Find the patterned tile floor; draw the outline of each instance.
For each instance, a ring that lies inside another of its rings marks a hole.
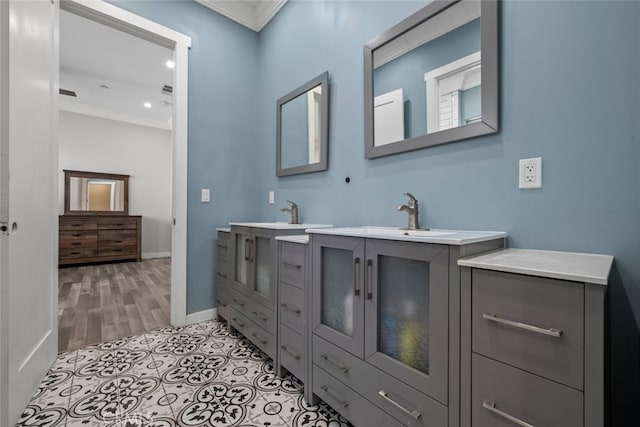
[[[230,426],[253,427],[265,426],[328,427],[349,426],[348,422],[325,404],[311,407],[304,402],[301,383],[291,375],[280,379],[274,374],[271,362],[263,353],[242,337],[228,333],[225,323],[210,321],[181,328],[165,328],[60,354],[56,360],[21,417],[18,426],[107,426],[111,427],[146,426],[162,427],[177,426]]]

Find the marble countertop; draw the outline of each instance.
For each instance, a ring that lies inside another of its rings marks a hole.
[[[308,244],[309,242],[309,235],[305,234],[303,235],[279,236],[278,235],[275,239],[279,241],[283,241],[302,244]]]
[[[481,255],[458,260],[458,265],[468,267],[522,274],[603,285],[607,285],[609,275],[614,257],[607,255],[590,254],[537,250],[509,248],[488,253]]]
[[[360,227],[347,227],[323,229],[307,229],[306,232],[312,234],[320,234],[335,235],[405,241],[454,245],[462,245],[507,237],[507,233],[503,232],[489,231],[442,230],[407,230],[390,227],[364,226]]]
[[[296,230],[299,229],[303,230],[308,228],[312,228],[316,229],[333,227],[332,225],[322,224],[291,224],[284,222],[231,222],[230,225],[233,226],[238,226],[258,228],[263,228],[281,230],[292,229]]]

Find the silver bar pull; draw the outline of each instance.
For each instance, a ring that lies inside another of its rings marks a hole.
[[[560,338],[562,334],[562,330],[554,328],[550,328],[546,329],[523,323],[501,318],[494,314],[490,313],[483,313],[482,318],[487,320],[513,327],[544,335],[551,336],[556,338]]]
[[[267,344],[267,340],[263,338],[263,337],[256,333],[252,333],[251,335],[264,345],[266,345]]]
[[[245,306],[245,303],[242,302],[235,298],[233,298],[233,300],[238,306],[243,307]]]
[[[240,327],[244,327],[245,325],[244,323],[237,318],[233,318],[233,319]]]
[[[371,288],[372,272],[371,273],[372,267],[372,260],[368,258],[365,272],[365,276],[366,296],[367,300],[372,300],[372,292]]]
[[[382,398],[391,404],[398,409],[411,417],[416,420],[417,420],[421,417],[421,413],[419,411],[415,410],[410,411],[397,402],[390,398],[387,393],[383,390],[380,390],[378,393]]]
[[[217,272],[217,275],[223,278],[227,278],[227,275],[223,273],[219,272]]]
[[[301,310],[293,307],[291,307],[284,303],[281,303],[281,307],[285,309],[293,312],[298,315],[301,314]]]
[[[520,426],[525,427],[536,427],[530,424],[496,408],[496,403],[486,399],[483,402],[483,407],[491,412],[512,422]]]
[[[285,267],[290,267],[298,269],[301,269],[302,267],[301,265],[295,264],[290,263],[285,261],[281,261],[281,264]]]
[[[320,388],[325,392],[325,393],[339,404],[344,408],[348,407],[349,406],[349,402],[342,400],[334,395],[329,391],[329,386],[325,385]]]
[[[263,314],[262,313],[257,311],[253,311],[252,313],[261,320],[266,322],[268,319],[268,317]]]
[[[295,353],[288,349],[289,348],[285,345],[281,345],[281,349],[284,351],[296,360],[300,360],[301,356]]]
[[[327,354],[324,354],[320,357],[328,364],[339,370],[345,374],[349,373],[349,368],[347,367],[341,366],[338,364],[334,362],[329,359]]]
[[[360,295],[359,282],[360,278],[359,277],[359,271],[360,259],[361,258],[357,257],[354,260],[354,271],[353,275],[354,277],[353,281],[354,287],[354,296],[358,296]]]

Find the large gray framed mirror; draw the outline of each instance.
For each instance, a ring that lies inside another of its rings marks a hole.
[[[283,97],[277,100],[276,135],[276,177],[286,176],[326,170],[328,166],[328,127],[329,93],[328,72],[325,72],[299,87]]]
[[[65,215],[128,215],[128,191],[129,175],[69,170],[64,170],[65,178]]]
[[[435,0],[417,12],[364,45],[365,157],[370,159],[453,142],[497,132],[499,119],[498,30],[498,0],[459,0],[447,1]]]

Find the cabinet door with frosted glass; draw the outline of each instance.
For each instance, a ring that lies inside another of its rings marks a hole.
[[[250,266],[252,279],[251,284],[251,298],[265,306],[271,308],[275,308],[275,298],[276,294],[275,289],[276,283],[273,265],[273,258],[276,252],[276,242],[274,238],[274,231],[267,229],[253,228],[250,244]]]
[[[312,288],[312,327],[314,333],[358,357],[363,357],[364,341],[364,316],[362,280],[364,272],[364,239],[351,237],[333,236],[314,234],[312,238],[312,269],[313,273]]]
[[[231,270],[232,282],[232,287],[236,290],[243,293],[248,296],[251,290],[249,273],[249,269],[251,242],[251,229],[246,227],[232,226],[231,233],[232,263]]]
[[[366,247],[365,274],[365,359],[371,364],[443,403],[447,403],[448,355],[448,246],[407,242],[368,239]]]

